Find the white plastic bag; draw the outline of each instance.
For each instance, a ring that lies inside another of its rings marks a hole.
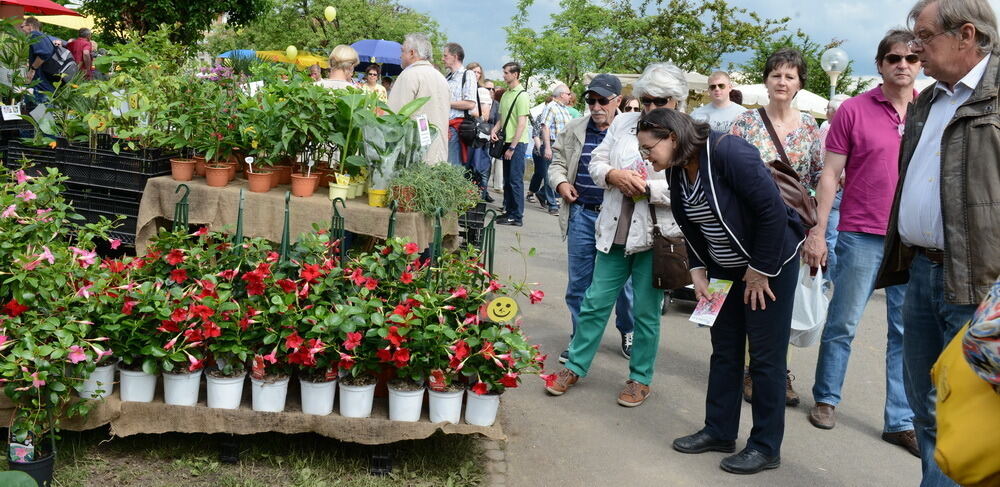
[[[827,317],[827,311],[829,300],[824,293],[823,286],[824,281],[821,269],[817,269],[814,276],[810,276],[810,267],[805,263],[801,263],[792,314],[790,344],[799,347],[808,347],[816,344],[820,337]]]

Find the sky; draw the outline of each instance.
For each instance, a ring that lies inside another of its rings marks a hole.
[[[895,26],[905,26],[907,13],[916,0],[813,0],[809,1],[751,0],[729,0],[730,5],[743,8],[767,18],[791,17],[788,27],[790,31],[801,29],[816,42],[825,43],[833,39],[845,40],[842,46],[854,62],[855,75],[876,75],[874,60],[877,44],[887,30]],[[448,40],[462,45],[466,53],[466,62],[478,61],[484,66],[489,78],[499,78],[499,67],[510,59],[506,51],[506,36],[503,30],[515,13],[516,0],[399,0],[401,4],[430,15],[439,23]],[[550,15],[559,11],[558,0],[536,0],[530,11],[530,26],[538,31],[549,23]],[[749,57],[748,53],[724,55],[720,69],[726,69],[729,62],[740,63]],[[1000,7],[1000,0],[989,0],[995,11]]]

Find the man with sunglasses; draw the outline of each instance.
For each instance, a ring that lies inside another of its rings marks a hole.
[[[717,71],[710,75],[708,82],[709,87],[710,103],[697,108],[691,112],[691,118],[708,123],[712,129],[727,134],[733,122],[746,108],[730,100],[730,93],[732,89],[731,80],[727,72]]]
[[[590,82],[584,96],[590,110],[590,115],[570,121],[557,139],[554,148],[552,164],[549,168],[549,183],[560,195],[565,203],[559,211],[560,225],[563,237],[567,241],[568,281],[565,301],[570,311],[574,334],[583,296],[592,281],[596,251],[595,241],[596,221],[604,196],[604,190],[591,179],[588,169],[592,151],[602,142],[622,100],[620,94],[622,87],[618,78],[609,74],[599,74]],[[616,326],[621,335],[621,351],[626,358],[630,358],[633,336],[632,287],[629,283],[619,295],[616,304]],[[568,350],[564,350],[558,359],[564,364],[568,359]]]
[[[874,288],[876,275],[882,260],[884,240],[892,203],[892,195],[897,183],[899,150],[908,106],[917,95],[913,85],[921,65],[907,44],[915,37],[908,30],[890,30],[877,47],[876,65],[883,82],[874,89],[843,102],[832,121],[826,141],[825,163],[817,186],[818,224],[811,230],[802,254],[813,268],[826,265],[828,251],[825,234],[829,217],[842,173],[846,173],[841,201],[836,249],[837,269],[832,271],[834,290],[822,336],[813,391],[815,403],[808,420],[819,429],[831,429],[836,425],[835,408],[839,406],[853,338]],[[887,322],[885,422],[882,437],[886,441],[901,446],[915,456],[920,456],[913,425],[913,413],[908,404],[904,388],[903,369],[903,330],[902,307],[906,285],[886,288]]]

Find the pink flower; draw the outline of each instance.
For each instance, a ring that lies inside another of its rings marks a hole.
[[[487,292],[493,292],[498,290],[504,286],[498,282],[494,280],[491,280],[487,289]]]
[[[40,388],[46,384],[45,380],[38,379],[37,374],[39,373],[35,372],[31,374],[31,376],[33,380],[32,382],[32,386],[36,388]]]
[[[82,249],[75,247],[70,247],[70,249],[74,254],[78,255],[77,259],[82,267],[86,268],[94,264],[97,256],[95,252]]]
[[[193,372],[201,369],[204,365],[205,359],[198,360],[194,356],[190,354],[185,352],[186,353],[190,363],[188,370],[189,372]]]
[[[43,252],[37,256],[41,260],[47,260],[50,264],[54,264],[55,259],[49,248],[47,246],[43,246]]]
[[[16,211],[16,206],[14,205],[9,205],[2,214],[1,216],[4,218],[8,218],[15,217],[17,216]]]
[[[46,209],[37,209],[36,211],[36,215],[37,217],[41,217],[53,211],[50,207]]]
[[[458,298],[466,298],[468,295],[467,291],[464,287],[460,286],[452,293],[449,299]]]
[[[9,337],[5,335],[0,335],[0,346],[1,346],[9,340]]]
[[[94,285],[92,283],[86,285],[79,288],[76,294],[77,297],[89,298],[92,294],[89,289]]]
[[[106,356],[110,356],[114,353],[113,352],[110,348],[106,350],[98,350],[97,352],[97,356],[96,360],[99,361],[104,357]],[[95,346],[95,350],[97,350],[96,348]]]
[[[118,249],[122,243],[123,242],[119,239],[115,238],[110,240],[110,248],[113,250]]]
[[[544,292],[540,290],[535,290],[530,293],[529,298],[531,304],[535,304],[542,301],[544,297]]]
[[[19,170],[15,172],[15,176],[18,184],[23,184],[27,182],[29,178],[23,170]]]
[[[83,348],[77,345],[74,345],[69,348],[70,352],[69,351],[68,357],[69,361],[74,364],[78,363],[87,359],[85,352]]]
[[[15,197],[23,199],[26,202],[36,199],[37,197],[33,192],[29,190],[26,190]]]

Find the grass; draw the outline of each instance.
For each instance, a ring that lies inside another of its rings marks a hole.
[[[370,487],[393,486],[448,486],[459,487],[480,485],[485,477],[484,458],[476,440],[465,436],[439,434],[425,440],[406,441],[382,447],[374,447],[340,442],[313,434],[290,435],[262,434],[238,437],[241,461],[232,465],[219,463],[219,445],[226,435],[186,434],[142,435],[111,439],[106,428],[85,432],[63,432],[59,443],[54,485],[61,487],[96,486],[185,486],[253,487],[297,486],[322,487],[333,486]],[[371,455],[377,451],[392,455],[392,474],[382,477],[368,474]]]

